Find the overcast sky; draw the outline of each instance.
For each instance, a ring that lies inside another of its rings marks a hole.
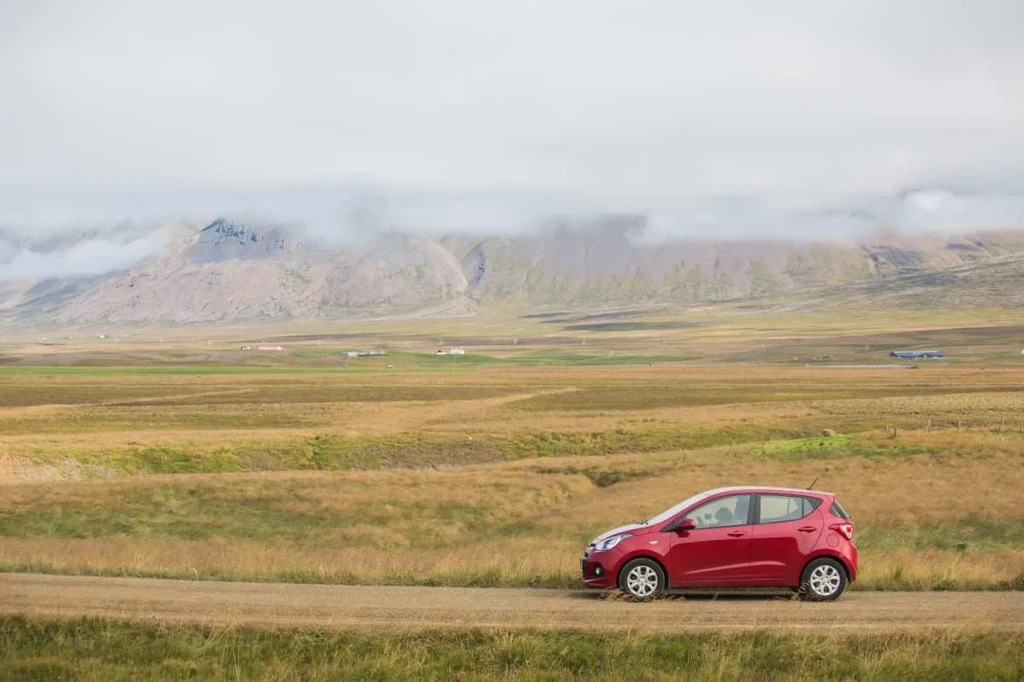
[[[405,0],[264,1],[0,0],[0,222],[25,227],[182,213],[207,215],[250,208],[314,222],[330,230],[348,209],[330,188],[386,188],[418,198],[403,205],[401,223],[429,223],[515,223],[544,210],[571,204],[651,211],[652,231],[660,234],[734,232],[785,234],[793,225],[826,235],[864,216],[930,228],[1019,221],[1024,214],[1024,4],[1018,0],[803,2],[686,2],[682,0]],[[438,197],[432,217],[422,197]],[[310,186],[317,199],[300,199]]]

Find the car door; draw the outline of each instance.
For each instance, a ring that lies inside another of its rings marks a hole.
[[[809,554],[815,547],[823,530],[824,522],[820,509],[821,500],[817,498],[782,494],[762,494],[755,497],[755,507],[757,518],[752,530],[751,553],[750,557],[753,582],[764,585],[793,586],[798,584],[801,571]]]
[[[669,532],[671,545],[667,558],[667,565],[673,587],[702,586],[726,587],[742,585],[748,580],[750,572],[750,543],[752,535],[752,494],[722,496],[704,503],[680,517],[691,519],[697,524],[694,529]]]

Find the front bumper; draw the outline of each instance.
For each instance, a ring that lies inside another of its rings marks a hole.
[[[580,563],[581,571],[583,580],[588,587],[599,588],[612,588],[616,586],[615,577],[609,567],[599,559],[590,557],[590,553],[585,553],[581,558]]]

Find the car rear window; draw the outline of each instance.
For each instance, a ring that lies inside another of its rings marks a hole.
[[[830,513],[834,516],[847,520],[850,520],[850,517],[837,500],[834,500],[830,508]]]
[[[821,503],[820,499],[786,495],[760,495],[760,509],[759,524],[765,524],[799,520],[811,514]]]

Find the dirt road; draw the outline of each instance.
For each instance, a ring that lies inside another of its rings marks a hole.
[[[635,604],[617,599],[603,599],[592,593],[553,590],[343,586],[198,582],[160,580],[0,574],[0,614],[58,617],[92,616],[188,623],[278,625],[373,629],[421,629],[474,627],[496,629],[529,628],[653,632],[736,631],[756,629],[814,632],[877,632],[939,628],[970,630],[1024,631],[1024,592],[978,593],[950,592],[914,593],[853,592],[833,604],[812,604],[778,598],[684,599],[672,598],[649,604]]]

